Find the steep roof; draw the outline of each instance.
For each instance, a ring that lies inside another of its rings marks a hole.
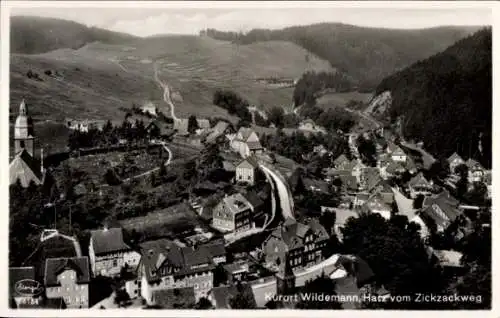
[[[24,149],[16,155],[9,165],[9,176],[10,184],[14,184],[18,179],[23,187],[28,187],[31,181],[38,185],[42,183],[43,177],[41,170],[40,162],[34,158]]]
[[[408,186],[413,187],[430,187],[432,186],[430,182],[424,177],[423,173],[419,172],[421,173],[418,174],[414,177],[408,182]]]
[[[102,255],[130,250],[131,248],[124,242],[123,237],[123,233],[121,228],[109,228],[111,229],[98,230],[94,230],[91,234],[91,238],[95,255]]]
[[[197,121],[198,127],[201,129],[209,129],[210,127],[210,123],[208,119],[196,119]]]
[[[398,172],[401,171],[405,170],[405,167],[398,162],[391,161],[391,163],[387,166],[386,171],[387,172],[393,174]]]
[[[195,247],[179,247],[175,242],[165,239],[145,242],[140,245],[142,257],[140,261],[144,264],[146,277],[149,282],[161,279],[161,274],[156,271],[161,268],[166,262],[176,268],[179,270],[173,275],[184,275],[194,273],[201,271],[212,270],[214,266],[212,259],[218,257],[225,255],[225,248],[215,244],[208,244]]]
[[[247,140],[254,131],[253,129],[246,127],[240,127],[240,129],[238,131],[238,135],[241,135],[243,141],[247,141]]]
[[[460,160],[460,161],[464,162],[464,161],[461,156],[459,156],[456,152],[454,153],[446,160],[450,163],[456,160]]]
[[[246,143],[248,146],[250,150],[258,150],[263,149],[262,145],[261,145],[260,141],[257,141],[253,142],[246,142]]]
[[[248,201],[254,208],[254,209],[258,209],[262,207],[264,205],[264,201],[260,198],[258,194],[253,191],[248,191],[244,196]]]
[[[240,193],[237,193],[230,196],[227,196],[222,199],[224,203],[231,213],[237,214],[250,208],[250,204],[246,198]]]
[[[469,158],[465,163],[465,165],[469,168],[469,172],[471,170],[484,170],[484,169],[480,163],[475,160],[471,158]]]
[[[422,213],[434,220],[437,225],[444,227],[448,224],[452,222],[459,216],[463,213],[458,209],[458,202],[451,198],[446,196],[447,195],[442,193],[436,197],[428,198],[424,199],[424,208],[422,211]],[[441,214],[441,210],[442,212],[444,215]]]
[[[319,240],[328,238],[328,235],[325,229],[317,220],[313,219],[306,224],[301,223],[290,219],[287,219],[281,227],[274,230],[272,234],[274,236],[281,239],[284,242],[288,249],[292,249],[297,248],[303,245],[303,240],[308,232],[311,231],[315,233]]]
[[[90,281],[90,275],[88,257],[76,257],[74,258],[50,258],[46,260],[45,269],[45,286],[58,286],[59,284],[57,277],[61,273],[66,270],[74,270],[76,273],[76,284],[88,284]]]
[[[349,161],[345,155],[343,154],[342,154],[334,160],[334,164],[337,168],[341,165],[347,162],[349,162]]]
[[[340,175],[339,177],[342,183],[342,186],[349,190],[356,190],[358,187],[357,180],[355,176],[349,175]]]
[[[249,157],[244,159],[237,164],[236,168],[241,168],[254,169],[259,166],[258,165],[257,161],[254,158],[250,157]]]

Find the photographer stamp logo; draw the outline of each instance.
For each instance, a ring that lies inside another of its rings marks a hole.
[[[19,295],[27,297],[34,297],[40,295],[43,291],[44,289],[42,285],[37,281],[30,279],[24,279],[17,282],[16,282],[15,286],[15,290]]]

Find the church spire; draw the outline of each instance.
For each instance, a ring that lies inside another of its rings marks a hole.
[[[25,101],[23,98],[20,104],[19,111],[19,115],[23,115],[25,116],[27,115],[27,111]]]

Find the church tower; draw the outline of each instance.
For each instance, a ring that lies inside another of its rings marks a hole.
[[[35,157],[35,142],[33,120],[28,114],[27,107],[23,98],[20,105],[19,110],[19,114],[16,120],[14,132],[15,152],[16,155],[25,150],[33,157]]]

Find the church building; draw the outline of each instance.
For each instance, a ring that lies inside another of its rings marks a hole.
[[[43,184],[44,174],[43,163],[37,158],[35,150],[35,141],[33,120],[28,114],[27,107],[23,99],[20,105],[19,110],[19,114],[16,120],[14,130],[14,157],[9,166],[9,176],[10,184],[15,184],[18,179],[23,187],[28,187],[31,182],[33,182],[37,185]]]

